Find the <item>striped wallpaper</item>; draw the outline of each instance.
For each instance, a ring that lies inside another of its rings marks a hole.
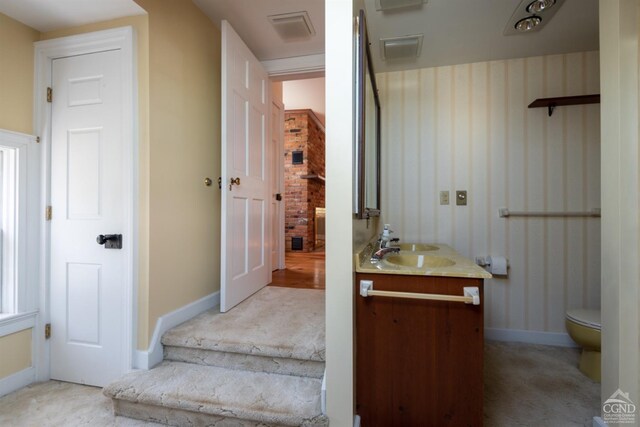
[[[550,118],[546,108],[528,109],[527,105],[537,98],[599,93],[599,52],[585,52],[384,73],[377,76],[382,106],[382,222],[391,223],[396,236],[407,242],[441,242],[449,244],[464,256],[504,255],[510,260],[509,277],[488,280],[485,287],[485,327],[537,331],[564,332],[564,315],[567,308],[600,306],[600,220],[591,218],[498,218],[498,208],[506,207],[513,211],[581,211],[600,207],[600,110],[598,104],[558,107]],[[455,190],[468,190],[468,206],[455,206]],[[440,190],[450,190],[450,206],[439,206]]]

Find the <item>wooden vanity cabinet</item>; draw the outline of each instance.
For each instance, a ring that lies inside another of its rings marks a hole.
[[[403,427],[482,426],[483,418],[483,279],[357,273],[355,294],[356,304],[356,412],[361,418],[361,427]],[[481,305],[453,302],[410,299],[375,296],[363,297],[359,294],[360,280],[372,280],[374,290],[456,295],[463,296],[463,287],[474,286],[479,288]]]

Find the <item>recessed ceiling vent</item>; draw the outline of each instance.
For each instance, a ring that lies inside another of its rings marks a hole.
[[[385,11],[390,10],[407,7],[417,7],[423,4],[428,2],[428,0],[376,0],[376,11]]]
[[[307,12],[305,11],[291,13],[274,15],[267,16],[272,25],[283,41],[288,42],[306,40],[315,35],[315,31]]]
[[[400,60],[410,60],[415,59],[420,55],[423,41],[423,34],[419,34],[417,35],[412,35],[399,37],[380,39],[381,53],[382,59],[387,61]]]

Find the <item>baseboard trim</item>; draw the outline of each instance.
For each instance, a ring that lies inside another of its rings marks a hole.
[[[484,328],[484,338],[488,340],[512,342],[517,342],[564,347],[577,347],[577,346],[567,333],[550,332],[507,329],[491,328]]]
[[[220,292],[218,291],[164,315],[157,320],[151,342],[148,350],[137,350],[134,355],[134,369],[147,370],[162,362],[163,358],[163,349],[161,341],[162,335],[170,329],[196,316],[201,313],[214,307],[220,303]]]
[[[10,393],[26,386],[35,382],[36,376],[36,370],[34,367],[30,367],[23,370],[1,379],[0,380],[0,397]]]

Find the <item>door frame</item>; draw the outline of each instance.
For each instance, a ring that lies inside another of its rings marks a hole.
[[[280,109],[278,128],[278,138],[279,142],[277,147],[271,147],[271,156],[275,156],[276,160],[276,170],[271,171],[272,174],[277,174],[277,192],[284,196],[284,111],[284,106],[283,102],[279,100],[271,99],[270,112],[275,107]],[[271,266],[272,270],[276,267],[281,270],[285,268],[285,213],[285,205],[283,197],[281,202],[277,204],[277,248],[277,264]],[[271,223],[275,222],[276,218],[271,218]],[[270,113],[269,118],[274,117]]]
[[[52,60],[60,58],[120,49],[122,53],[120,69],[122,88],[122,105],[123,147],[126,154],[123,158],[124,182],[130,193],[125,196],[125,225],[123,231],[123,250],[125,254],[124,276],[125,280],[123,300],[125,315],[121,335],[123,342],[122,373],[129,371],[133,368],[133,353],[136,347],[137,328],[138,224],[138,203],[137,194],[139,161],[138,148],[137,87],[135,33],[131,26],[117,28],[42,41],[35,43],[34,100],[34,134],[39,136],[42,147],[41,166],[41,189],[40,212],[44,213],[51,202],[51,138],[52,104],[46,101],[46,92],[52,80]],[[39,225],[41,234],[40,248],[39,303],[39,314],[35,329],[36,337],[36,346],[33,350],[33,358],[38,369],[36,374],[37,380],[41,381],[50,379],[50,346],[44,335],[44,327],[50,320],[50,235],[51,223],[42,215]]]
[[[324,54],[320,55],[311,55],[304,57],[287,58],[270,61],[261,61],[267,72],[270,84],[292,80],[297,80],[324,77],[325,75]],[[280,217],[280,224],[278,227],[278,239],[279,243],[278,254],[278,262],[277,269],[286,269],[285,221],[284,184],[284,116],[286,109],[286,105],[284,105],[284,100],[277,100],[272,99],[269,108],[270,111],[269,118],[272,117],[271,111],[274,103],[278,104],[281,108],[282,112],[282,122],[280,128],[280,134],[281,142],[280,146],[272,150],[270,154],[278,157],[278,171],[270,171],[279,174],[279,189],[283,195],[283,203],[280,203],[279,209]],[[300,64],[309,64],[306,68],[302,69]],[[271,64],[271,62],[277,62],[277,67]],[[271,84],[268,89],[271,90]]]

